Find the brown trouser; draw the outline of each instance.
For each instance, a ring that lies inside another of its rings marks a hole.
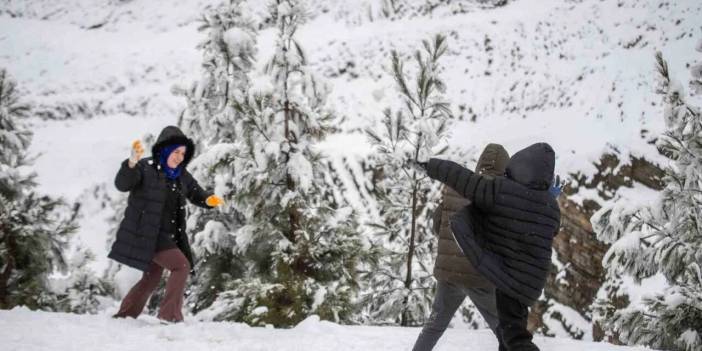
[[[170,275],[167,282],[165,294],[159,308],[158,318],[167,321],[178,322],[183,320],[182,310],[184,290],[190,267],[188,260],[178,248],[174,248],[161,251],[156,253],[148,269],[143,275],[140,281],[135,284],[124,298],[121,304],[119,311],[116,316],[137,318],[141,313],[149,297],[158,286],[164,268],[170,271]]]

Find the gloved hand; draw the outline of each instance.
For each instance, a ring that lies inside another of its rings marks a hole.
[[[136,140],[132,143],[132,147],[129,160],[129,168],[133,168],[143,155],[144,151],[144,149],[140,141]]]
[[[408,160],[407,162],[410,168],[422,174],[423,174],[427,173],[427,169],[428,163],[426,162],[420,162],[413,160]]]
[[[216,207],[224,204],[224,201],[219,197],[215,195],[210,195],[206,200],[206,204],[211,207]]]
[[[561,180],[559,175],[556,175],[549,189],[550,194],[555,198],[557,198],[561,194],[562,190],[565,185],[565,181]]]

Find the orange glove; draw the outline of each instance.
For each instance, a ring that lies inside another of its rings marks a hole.
[[[215,195],[210,195],[206,200],[206,204],[211,207],[216,207],[221,205],[224,204],[224,201],[219,197]]]
[[[129,164],[130,168],[133,168],[136,163],[140,160],[143,155],[144,151],[144,149],[140,141],[136,140],[132,143],[132,147],[129,160]]]

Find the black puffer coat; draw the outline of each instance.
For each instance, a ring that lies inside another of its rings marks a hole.
[[[170,126],[163,129],[152,149],[152,157],[140,160],[133,169],[128,167],[128,160],[123,161],[114,182],[118,190],[129,193],[128,202],[124,217],[120,224],[116,238],[108,257],[129,266],[146,272],[156,252],[156,248],[166,196],[166,177],[158,161],[158,154],[162,147],[167,145],[178,144],[186,145],[186,154],[182,164],[183,170],[178,179],[183,194],[191,203],[204,208],[211,208],[204,202],[212,193],[204,191],[186,168],[194,153],[194,143],[182,133],[178,127]],[[185,229],[176,239],[176,244],[188,259],[192,268],[195,266]],[[185,219],[185,211],[179,211],[180,217],[179,221],[184,227]],[[185,200],[180,198],[178,208],[185,208]]]
[[[518,152],[510,159],[505,177],[480,176],[453,162],[431,158],[427,166],[429,176],[443,182],[471,201],[471,205],[456,213],[451,219],[451,226],[456,241],[464,254],[478,271],[503,292],[529,306],[538,299],[543,289],[551,262],[551,247],[553,238],[558,232],[560,221],[560,211],[557,202],[548,190],[553,178],[555,160],[554,151],[548,144],[538,143]]]

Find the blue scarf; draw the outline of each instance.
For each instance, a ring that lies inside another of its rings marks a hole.
[[[165,173],[167,178],[171,180],[177,179],[181,173],[182,167],[182,162],[177,168],[173,168],[169,167],[167,161],[170,155],[173,151],[179,147],[184,145],[175,144],[173,145],[167,145],[162,148],[159,154],[159,160],[162,167]]]

